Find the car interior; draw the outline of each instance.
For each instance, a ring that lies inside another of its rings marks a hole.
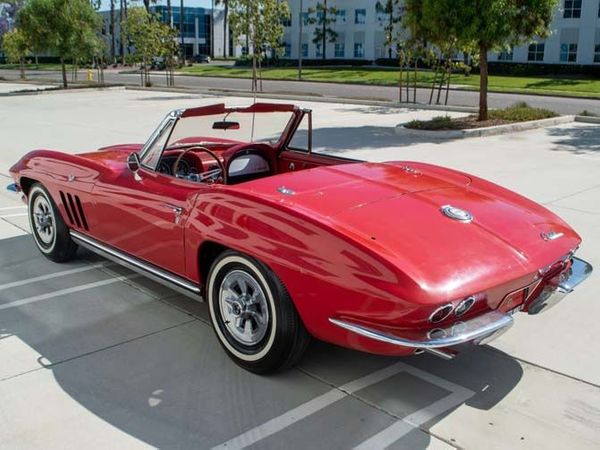
[[[192,128],[189,122],[183,127],[178,128],[178,120],[174,120],[154,168],[157,172],[191,182],[208,183],[237,184],[281,173],[311,168],[324,165],[332,165],[353,162],[352,160],[331,156],[312,153],[312,113],[290,105],[255,104],[248,108],[234,110],[243,113],[252,112],[252,114],[233,114],[231,110],[225,110],[223,115],[198,115],[204,121],[196,128]],[[256,129],[261,126],[258,117],[267,118],[270,109],[283,108],[289,113],[280,119],[282,129],[265,138],[257,135]],[[242,131],[251,128],[249,139],[241,139]],[[202,136],[189,136],[197,130],[207,134]],[[209,127],[213,131],[209,134],[205,132]],[[207,110],[206,106],[195,111]],[[160,133],[157,129],[157,139],[160,139]],[[216,105],[208,108],[215,108],[220,105]],[[188,110],[183,113],[184,118]]]

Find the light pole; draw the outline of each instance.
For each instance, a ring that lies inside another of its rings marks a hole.
[[[302,80],[302,42],[303,20],[303,0],[300,0],[299,23],[299,36],[298,43],[299,41],[298,54],[298,80]]]

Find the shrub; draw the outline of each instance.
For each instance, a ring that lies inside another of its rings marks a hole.
[[[503,109],[493,110],[489,112],[489,119],[502,120],[512,122],[518,122],[544,119],[558,116],[555,112],[547,109],[530,107],[526,102],[518,102],[511,106]]]

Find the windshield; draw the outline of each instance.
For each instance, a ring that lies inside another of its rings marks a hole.
[[[169,139],[167,147],[172,148],[180,145],[199,144],[206,144],[212,141],[261,142],[267,142],[273,144],[278,142],[294,114],[290,112],[262,112],[258,113],[240,112],[231,112],[222,114],[185,117],[178,120]]]

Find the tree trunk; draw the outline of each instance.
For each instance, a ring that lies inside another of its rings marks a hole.
[[[253,50],[252,57],[252,92],[256,92],[257,90],[257,75],[256,58],[256,54]]]
[[[116,47],[115,24],[115,4],[116,0],[110,0],[110,23],[111,45],[111,56],[112,64],[116,64]]]
[[[24,62],[24,58],[20,57],[22,58],[19,58],[20,72],[20,78],[21,80],[25,80],[25,71]]]
[[[440,62],[439,60],[438,60],[435,67],[434,78],[433,76],[432,84],[429,101],[429,105],[433,103],[433,98],[435,90],[435,87],[437,83],[437,77],[439,72]]]
[[[144,6],[147,12],[150,12],[150,0],[143,0]]]
[[[224,0],[224,26],[223,35],[224,33],[223,42],[223,57],[227,59],[228,53],[227,37],[228,25],[228,0]]]
[[[65,59],[61,57],[60,61],[61,63],[62,76],[63,86],[65,89],[68,87],[67,76],[66,69],[66,65],[64,60]]]
[[[182,63],[184,67],[186,64],[186,54],[185,50],[184,33],[184,0],[180,0],[180,25],[181,47],[181,53]]]
[[[488,119],[488,106],[487,102],[488,80],[488,71],[487,52],[488,50],[486,45],[480,42],[479,46],[479,50],[480,54],[479,58],[480,72],[480,80],[479,111],[478,120],[483,121]]]
[[[414,69],[413,88],[413,103],[417,103],[417,85],[418,65],[418,59],[419,58],[415,57],[414,64]]]
[[[402,55],[400,55],[399,58],[399,103],[402,103],[403,73],[403,64],[404,64]]]

